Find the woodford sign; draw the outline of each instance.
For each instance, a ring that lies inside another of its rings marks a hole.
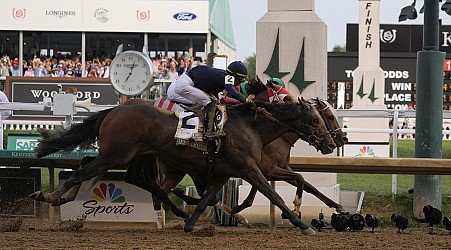
[[[77,89],[77,100],[81,101],[90,98],[92,103],[98,105],[114,105],[118,103],[118,96],[107,78],[77,78],[31,77],[6,77],[5,93],[11,102],[33,103],[43,102],[43,98],[52,97],[59,92],[58,84],[62,85],[62,90],[64,91],[69,88],[72,87]],[[51,111],[13,111],[12,117],[54,117]],[[80,112],[80,116],[85,116],[91,114],[87,112],[82,112]]]

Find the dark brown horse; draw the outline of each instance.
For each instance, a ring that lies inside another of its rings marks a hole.
[[[288,132],[281,137],[275,140],[264,147],[262,153],[262,159],[259,165],[260,169],[268,181],[285,181],[297,187],[295,199],[293,202],[295,206],[294,210],[295,214],[300,214],[300,208],[302,201],[302,196],[303,190],[313,195],[325,203],[327,206],[335,208],[339,212],[345,212],[344,208],[323,194],[312,185],[303,179],[302,175],[293,172],[289,166],[290,154],[291,148],[300,137],[296,134]],[[337,147],[343,146],[347,141],[346,136],[340,127],[335,116],[329,106],[322,100],[316,98],[309,101],[316,107],[323,119],[329,132],[332,136]],[[255,96],[253,100],[269,102],[268,91],[269,87],[265,85],[258,79],[249,82],[246,86],[246,92]],[[255,197],[257,190],[253,187],[249,194],[242,204],[230,209],[222,205],[221,207],[231,211],[232,215],[238,213],[246,208],[251,206]],[[175,194],[189,204],[196,205],[196,200],[184,195],[178,190]],[[163,181],[163,190],[169,190]],[[169,180],[174,178],[166,175],[165,178]],[[172,182],[173,188],[178,183]],[[242,221],[242,216],[237,218]],[[290,101],[288,98],[284,101]]]
[[[296,134],[290,133],[286,133],[282,137],[278,138],[263,148],[262,160],[259,166],[268,181],[285,181],[297,187],[296,195],[293,204],[295,205],[294,214],[300,214],[300,207],[302,203],[302,190],[310,193],[325,203],[327,206],[335,208],[339,212],[343,212],[344,208],[323,194],[311,184],[303,179],[302,175],[294,172],[289,166],[291,148],[299,138]],[[321,99],[317,98],[309,101],[316,107],[324,121],[329,132],[332,136],[337,147],[343,146],[347,141],[346,135],[341,129],[330,107]],[[265,85],[258,79],[249,82],[246,88],[247,93],[255,96],[254,100],[269,102],[268,90],[270,87]],[[232,208],[232,214],[238,213],[246,208],[251,206],[255,197],[257,190],[253,187],[249,194],[242,204]]]
[[[171,112],[163,110],[147,105],[121,105],[115,108],[99,112],[86,119],[81,123],[75,125],[59,137],[41,141],[40,145],[37,149],[39,158],[61,150],[71,150],[78,146],[85,146],[99,140],[99,156],[84,167],[74,171],[73,175],[57,191],[45,195],[40,192],[35,193],[34,198],[52,203],[57,201],[66,191],[88,179],[105,173],[108,169],[124,167],[135,158],[144,155],[151,155],[156,156],[166,164],[189,174],[201,172],[205,173],[210,172],[208,184],[194,213],[186,223],[184,231],[192,231],[194,224],[211,199],[226,181],[231,177],[238,177],[247,181],[268,198],[272,203],[277,205],[296,228],[300,229],[306,234],[314,234],[313,230],[301,222],[286,206],[281,198],[271,188],[257,166],[261,159],[261,153],[262,147],[289,131],[297,132],[305,140],[309,140],[316,148],[324,153],[331,153],[335,146],[318,112],[302,99],[297,104],[275,105],[257,102],[258,109],[248,107],[250,105],[239,105],[228,112],[229,122],[225,125],[224,130],[227,135],[223,140],[221,149],[216,156],[217,161],[213,169],[208,169],[205,164],[207,160],[205,155],[198,151],[187,147],[176,146],[173,136],[178,120]]]

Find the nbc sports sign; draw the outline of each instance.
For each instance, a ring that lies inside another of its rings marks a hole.
[[[388,157],[390,156],[389,147],[387,147],[387,143],[376,143],[362,144],[358,143],[352,144],[354,143],[349,143],[345,145],[344,146],[344,156],[355,157]]]
[[[152,200],[150,193],[142,189],[122,181],[124,174],[123,172],[112,172],[107,174],[90,189],[86,190],[89,186],[89,181],[83,183],[75,200],[68,204],[60,207],[61,220],[73,220],[79,218],[86,217],[86,221],[145,222],[156,222],[156,218]],[[71,171],[60,172],[59,178],[61,185],[73,173]]]

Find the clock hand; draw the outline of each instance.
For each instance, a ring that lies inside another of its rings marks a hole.
[[[130,77],[132,75],[131,71],[128,76],[126,78],[124,82],[124,83],[127,82],[127,81]]]
[[[133,69],[138,65],[136,63],[135,65],[136,59],[132,65],[131,65],[129,74],[125,80],[124,83],[129,79],[132,74]]]

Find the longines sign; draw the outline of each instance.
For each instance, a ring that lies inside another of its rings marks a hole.
[[[91,98],[91,103],[99,105],[114,105],[118,103],[118,97],[115,92],[108,79],[80,78],[72,78],[34,77],[7,77],[5,89],[6,94],[11,102],[36,103],[43,101],[43,98],[52,97],[57,94],[59,90],[57,85],[61,83],[63,91],[71,87],[78,89],[76,95],[79,101]],[[53,117],[52,111],[13,111],[12,117]],[[88,112],[83,112],[79,115],[88,115]]]

